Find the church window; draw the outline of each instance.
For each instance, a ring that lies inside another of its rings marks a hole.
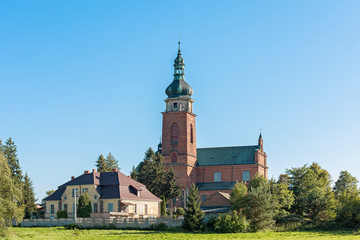
[[[214,182],[221,182],[221,172],[214,172]]]
[[[174,151],[172,154],[171,152],[171,158],[170,156],[171,160],[171,163],[176,163],[177,161],[177,155]]]
[[[247,182],[251,181],[250,180],[250,171],[243,171],[242,174],[242,181]]]
[[[193,127],[191,123],[190,126],[190,143],[193,143]]]
[[[173,123],[171,127],[171,144],[177,144],[178,142],[178,125],[175,123]]]

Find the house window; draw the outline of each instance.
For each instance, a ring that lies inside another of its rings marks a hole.
[[[142,214],[143,212],[143,204],[139,204],[139,213]]]
[[[50,214],[54,214],[55,212],[55,205],[54,204],[50,204]]]
[[[72,190],[72,197],[74,197],[75,196],[75,192],[76,192],[76,197],[78,197],[78,190],[79,189],[75,188],[73,189]]]
[[[178,125],[177,123],[173,123],[171,127],[171,144],[177,144],[178,142]]]
[[[99,204],[95,203],[93,205],[93,213],[97,213],[98,211],[98,205]]]
[[[250,171],[243,171],[242,174],[242,181],[246,182],[250,181]]]
[[[113,203],[108,203],[108,212],[113,212]]]
[[[171,153],[170,159],[171,157],[171,163],[176,163],[177,161],[177,155],[175,152]]]
[[[97,199],[97,195],[96,196],[95,194],[94,199]]]
[[[82,191],[83,195],[85,193],[88,193],[88,188],[83,188]]]
[[[141,197],[141,191],[139,189],[137,192],[137,196],[140,197]]]
[[[64,199],[65,200],[68,198],[65,196]]]
[[[194,139],[193,141],[193,127],[191,123],[190,126],[190,143],[193,143]]]
[[[214,182],[221,182],[221,172],[214,172]]]
[[[68,212],[68,208],[67,204],[63,204],[63,210],[66,212]]]
[[[201,202],[205,202],[207,199],[207,195],[201,195]]]

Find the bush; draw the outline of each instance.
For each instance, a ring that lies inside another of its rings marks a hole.
[[[57,213],[57,218],[68,218],[68,215],[66,211],[64,210],[59,210]]]
[[[79,225],[73,223],[65,226],[63,227],[66,229],[72,230],[75,229],[81,229],[83,228]]]
[[[183,216],[185,214],[185,210],[182,208],[180,207],[176,209],[176,215],[179,216]]]
[[[164,223],[160,223],[158,224],[152,224],[150,227],[151,230],[163,231],[167,231],[168,230],[168,226]]]
[[[213,216],[211,216],[205,224],[205,230],[208,231],[215,231],[215,224],[217,220],[217,218]]]
[[[245,217],[243,215],[239,214],[235,211],[231,213],[225,214],[220,216],[215,220],[214,229],[219,232],[228,233],[235,233],[246,232],[248,228],[249,224]]]

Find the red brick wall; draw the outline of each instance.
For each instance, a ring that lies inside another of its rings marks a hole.
[[[250,164],[246,165],[227,165],[211,166],[207,166],[197,167],[196,170],[196,181],[197,183],[206,182],[214,182],[214,172],[221,172],[221,181],[224,182],[238,181],[242,181],[242,172],[245,171],[250,171],[250,178],[253,178],[257,172],[264,175],[264,168],[260,166],[257,164]]]

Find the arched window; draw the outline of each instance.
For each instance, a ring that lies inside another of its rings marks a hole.
[[[195,142],[193,140],[193,127],[191,123],[190,126],[190,143],[191,143]]]
[[[171,127],[171,144],[177,144],[178,142],[178,127],[177,123],[173,123]]]
[[[176,163],[177,161],[177,153],[173,152],[173,154],[172,152],[170,156],[171,160],[171,163]]]

